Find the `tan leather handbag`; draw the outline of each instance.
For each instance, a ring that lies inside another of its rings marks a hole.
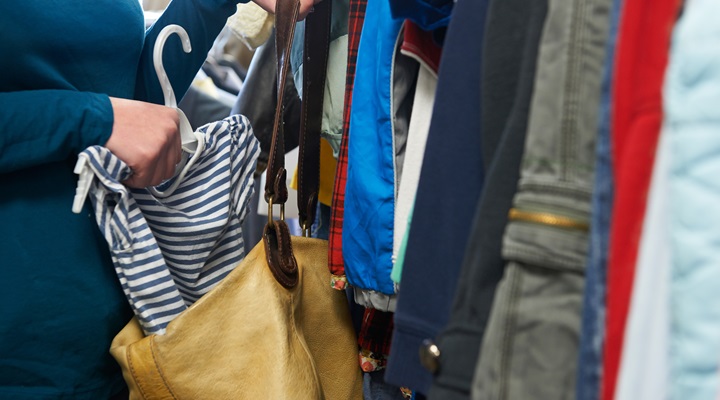
[[[133,319],[113,340],[110,351],[122,368],[132,399],[159,399],[216,400],[233,399],[342,400],[362,398],[362,379],[359,367],[356,339],[344,293],[331,289],[327,258],[327,241],[303,237],[291,237],[285,222],[271,217],[266,225],[263,239],[224,280],[170,323],[164,335],[145,336],[137,320]],[[303,119],[301,130],[298,201],[301,222],[306,233],[314,217],[318,186],[320,125],[327,53],[331,0],[325,0],[315,6],[306,23],[305,48]],[[271,204],[284,204],[287,198],[282,131],[282,105],[278,104],[264,197]],[[299,4],[298,0],[278,0],[277,13],[278,99],[283,99],[284,82],[289,66],[289,56]]]

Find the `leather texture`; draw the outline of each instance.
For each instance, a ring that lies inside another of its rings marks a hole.
[[[272,141],[273,125],[277,103],[277,68],[275,48],[275,31],[273,30],[269,40],[255,51],[242,89],[230,114],[241,114],[246,116],[252,123],[254,134],[259,141],[261,149],[256,170],[257,177],[266,170]],[[301,102],[292,76],[288,74],[285,80],[284,97],[282,101],[284,105],[283,121],[284,125],[284,149],[293,149],[298,146],[299,134]]]
[[[356,338],[349,315],[345,294],[329,287],[330,274],[326,264],[327,242],[319,239],[292,237],[292,244],[298,268],[298,284],[292,289],[286,289],[278,283],[267,265],[264,244],[258,244],[235,269],[216,287],[169,324],[165,335],[145,337],[135,318],[114,339],[110,351],[122,367],[130,392],[130,400],[179,399],[291,399],[295,400],[312,399],[342,400],[362,398],[362,378],[357,363]]]
[[[276,1],[276,44],[277,68],[277,99],[284,99],[285,86],[290,68],[290,55],[300,3],[298,0]],[[284,204],[287,200],[286,174],[284,172],[284,158],[285,154],[284,141],[276,139],[284,136],[283,118],[284,106],[280,103],[276,109],[273,126],[273,138],[269,155],[267,177],[265,189],[265,200],[274,204]]]
[[[285,221],[279,220],[266,225],[263,239],[221,283],[167,325],[166,334],[145,336],[137,320],[132,320],[113,340],[110,351],[121,366],[133,400],[178,399],[198,400],[209,399],[312,399],[343,400],[362,399],[362,375],[357,363],[357,342],[345,293],[330,287],[331,277],[327,264],[327,241],[301,237],[291,237]],[[276,109],[265,198],[275,204],[285,204],[287,194],[282,125],[284,108],[281,103]],[[299,0],[278,0],[276,9],[278,62],[278,99],[282,99],[289,66],[289,50],[299,6]],[[323,97],[324,83],[305,93],[307,98]],[[319,149],[310,149],[301,156],[300,163],[311,157],[319,157]],[[321,119],[321,107],[319,113],[304,116],[311,126]],[[327,35],[313,35],[319,46],[324,45],[327,53]],[[308,141],[309,147],[319,146],[319,132],[316,140]],[[308,180],[299,179],[299,192]],[[319,170],[310,175],[319,180]],[[317,169],[318,162],[307,163]]]
[[[298,168],[299,180],[298,193],[299,220],[301,228],[309,227],[315,219],[319,188],[320,175],[320,145],[324,96],[329,50],[329,42],[331,22],[332,1],[322,1],[314,6],[313,12],[307,16],[305,26],[305,36],[303,54],[303,90],[304,96],[301,109],[301,127],[299,148],[300,154]]]
[[[291,239],[288,227],[283,221],[274,221],[265,225],[263,236],[268,265],[276,280],[283,286],[289,289],[295,287],[298,281],[298,271],[296,259],[294,258]]]

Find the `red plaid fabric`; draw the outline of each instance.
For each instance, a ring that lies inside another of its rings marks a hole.
[[[347,283],[344,271],[344,262],[342,250],[342,230],[344,211],[344,205],[347,176],[349,131],[352,97],[361,31],[365,16],[367,0],[350,0],[349,5],[348,36],[348,55],[343,116],[343,128],[340,152],[338,158],[333,195],[332,210],[329,237],[329,268],[333,276],[332,287],[339,290],[344,289]],[[390,352],[390,345],[393,329],[393,314],[372,309],[366,309],[358,337],[358,342],[361,349],[360,360],[361,366],[365,365],[363,361],[369,357],[374,359],[371,370],[384,368],[385,358]],[[368,357],[368,351],[373,355]]]
[[[352,95],[360,37],[365,15],[367,0],[349,0],[348,38],[348,54],[345,95],[344,99],[343,124],[341,147],[338,159],[333,195],[331,219],[329,237],[329,265],[330,271],[334,276],[332,286],[337,289],[344,289],[346,282],[344,275],[344,263],[342,251],[342,228],[343,222],[345,193],[347,177],[349,128],[352,99]]]
[[[385,312],[370,308],[366,308],[364,314],[360,331],[358,335],[358,342],[361,349],[368,350],[378,355],[385,356],[389,355],[393,328],[393,318],[394,314],[391,312]]]

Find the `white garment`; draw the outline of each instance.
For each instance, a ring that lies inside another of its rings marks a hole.
[[[669,188],[670,144],[667,133],[663,130],[660,136],[648,199],[647,212],[644,220],[629,313],[625,332],[623,349],[614,400],[666,399],[668,395],[669,361],[668,356],[670,322],[669,307],[671,266],[671,246],[669,234]]]
[[[394,263],[397,258],[400,247],[408,227],[408,221],[415,198],[419,181],[431,119],[437,85],[437,76],[426,64],[420,63],[412,111],[408,131],[408,135],[402,173],[395,206],[393,250],[392,258]]]
[[[259,145],[246,118],[238,114],[199,128],[202,137],[197,150],[187,161],[185,176],[181,174],[156,187],[154,191],[146,189],[129,189],[120,183],[131,174],[129,167],[104,147],[92,146],[81,153],[97,178],[90,187],[90,197],[98,225],[108,243],[118,277],[125,293],[146,334],[163,334],[168,323],[188,306],[209,291],[233,269],[245,255],[241,226],[253,191],[253,175],[259,150]],[[177,179],[181,179],[175,190],[170,191]]]

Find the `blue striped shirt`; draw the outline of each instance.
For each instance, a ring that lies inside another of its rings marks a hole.
[[[205,125],[198,130],[203,139],[195,154],[184,156],[187,173],[172,191],[168,190],[180,176],[174,177],[151,190],[145,189],[130,189],[120,183],[132,173],[128,166],[104,147],[92,146],[81,152],[95,175],[89,194],[98,225],[109,245],[116,273],[129,302],[147,334],[163,334],[168,323],[223,279],[245,255],[241,226],[253,191],[253,176],[260,147],[245,116],[235,115],[223,120]]]

